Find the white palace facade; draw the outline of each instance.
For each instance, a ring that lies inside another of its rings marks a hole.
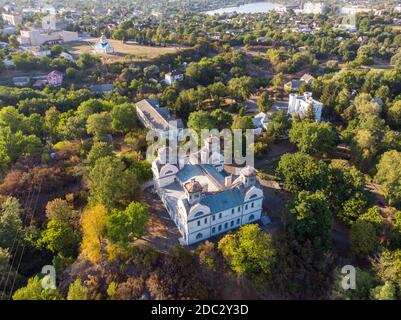
[[[152,168],[155,187],[171,218],[175,223],[182,236],[181,240],[182,244],[190,245],[236,228],[242,225],[255,222],[260,219],[262,212],[263,192],[256,175],[255,169],[247,166],[239,170],[237,175],[228,174],[224,169],[224,158],[215,146],[220,143],[218,138],[209,137],[200,151],[185,158],[183,162],[177,165],[168,162],[168,156],[172,149],[163,147],[159,149],[158,156],[152,163]]]

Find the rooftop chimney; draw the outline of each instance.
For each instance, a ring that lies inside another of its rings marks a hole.
[[[230,174],[229,176],[225,177],[225,185],[226,187],[230,187],[232,183],[232,175]]]

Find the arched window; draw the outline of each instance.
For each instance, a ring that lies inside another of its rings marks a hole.
[[[202,233],[199,233],[196,235],[196,239],[201,239],[202,237]]]
[[[255,219],[255,216],[253,214],[249,216],[249,221],[251,221]]]
[[[165,172],[165,176],[169,175],[170,174],[174,172],[170,170],[170,171]]]
[[[202,211],[197,212],[194,216],[196,217],[199,217],[203,215],[205,213]]]
[[[249,199],[252,199],[257,197],[258,195],[257,194],[253,194]]]

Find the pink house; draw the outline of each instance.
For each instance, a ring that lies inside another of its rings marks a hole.
[[[47,82],[51,85],[56,87],[61,86],[63,79],[63,73],[56,70],[51,72],[47,75]]]

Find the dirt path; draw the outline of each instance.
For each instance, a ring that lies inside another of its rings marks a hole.
[[[139,245],[144,244],[150,245],[155,248],[156,248],[162,252],[169,252],[171,249],[179,244],[178,240],[181,236],[176,226],[169,216],[162,202],[157,195],[152,193],[148,190],[144,190],[143,197],[141,201],[148,204],[149,208],[149,221],[146,227],[147,235],[142,239],[135,243]]]

